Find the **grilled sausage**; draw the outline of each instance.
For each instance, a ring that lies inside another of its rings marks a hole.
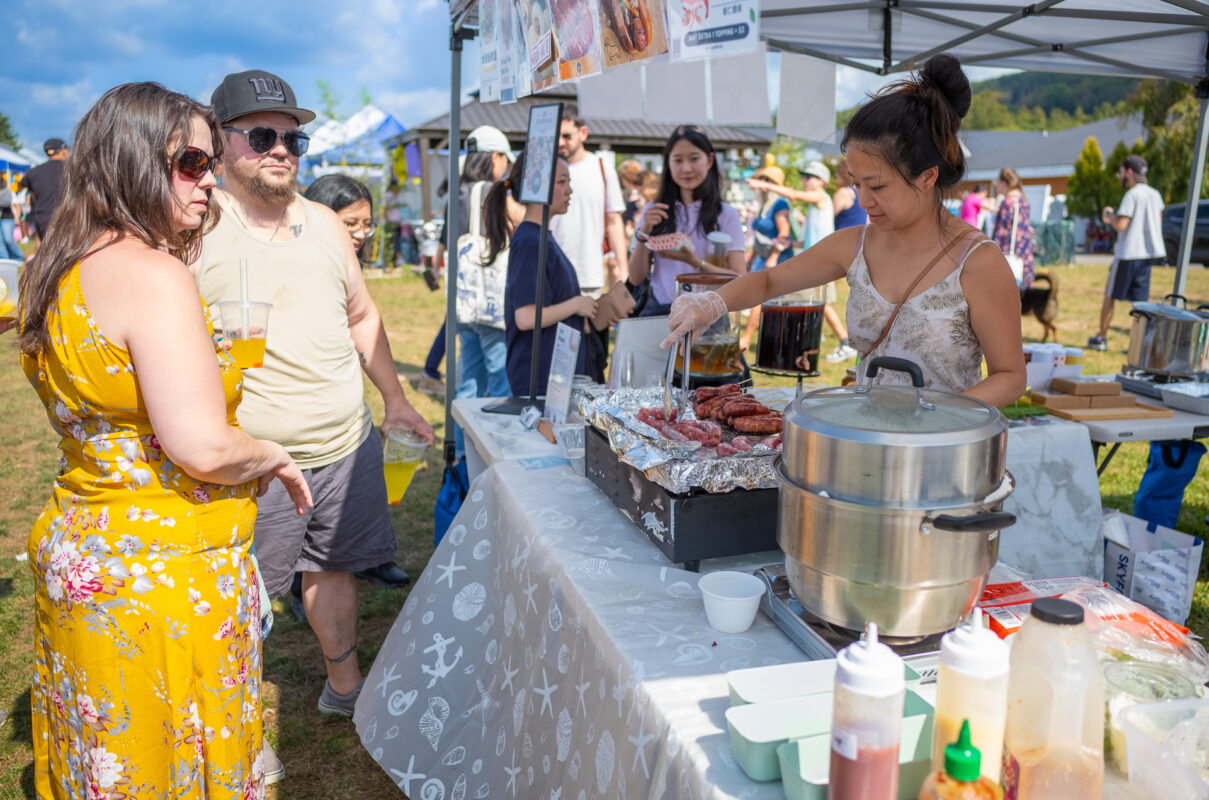
[[[769,434],[781,432],[783,424],[781,415],[767,415],[735,417],[732,426],[738,431],[744,433]]]
[[[738,398],[727,402],[723,404],[723,410],[727,416],[740,416],[767,415],[772,413],[772,410],[755,400],[750,398]]]
[[[708,400],[723,395],[737,394],[741,393],[741,387],[737,384],[729,384],[717,387],[700,387],[695,390],[695,394],[696,400],[701,401]]]

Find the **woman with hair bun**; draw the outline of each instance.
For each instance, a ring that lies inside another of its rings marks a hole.
[[[867,225],[842,229],[774,269],[745,275],[714,292],[684,294],[672,306],[665,348],[688,332],[699,332],[724,313],[843,277],[850,283],[847,318],[851,342],[864,362],[875,356],[897,356],[919,363],[927,387],[967,394],[1000,407],[1017,400],[1025,388],[1018,291],[1005,257],[990,239],[946,211],[941,200],[961,182],[966,167],[957,132],[972,100],[969,83],[957,59],[944,53],[930,58],[918,74],[885,88],[858,111],[847,126],[841,145],[848,160],[849,178],[868,219]],[[907,384],[910,378],[900,372],[881,370],[876,376],[876,383]]]

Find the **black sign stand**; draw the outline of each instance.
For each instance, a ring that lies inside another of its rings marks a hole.
[[[483,407],[483,412],[519,415],[526,407],[533,407],[544,413],[544,400],[538,399],[538,378],[541,354],[542,327],[549,228],[550,208],[558,158],[558,142],[563,104],[559,103],[531,106],[522,183],[521,202],[542,202],[542,214],[538,256],[537,282],[535,289],[535,311],[528,397],[508,397]],[[544,167],[540,155],[548,152],[550,156]],[[553,107],[553,127],[549,126]]]

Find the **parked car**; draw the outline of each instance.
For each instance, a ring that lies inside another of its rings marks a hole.
[[[1186,203],[1177,203],[1166,206],[1162,214],[1162,231],[1167,257],[1167,263],[1174,265],[1178,256],[1179,243],[1185,216]],[[1194,263],[1209,264],[1209,200],[1200,200],[1198,209],[1190,261]]]

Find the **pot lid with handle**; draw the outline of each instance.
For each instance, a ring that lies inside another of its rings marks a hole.
[[[868,362],[865,385],[822,389],[799,397],[786,412],[785,424],[841,439],[874,443],[939,445],[982,440],[1006,432],[1006,424],[998,409],[980,400],[947,391],[923,388],[923,374],[917,364],[905,359],[878,356]],[[911,375],[913,386],[877,385],[871,382],[881,369],[900,370]]]
[[[1163,302],[1141,302],[1133,304],[1130,313],[1135,316],[1143,316],[1149,318],[1161,318],[1179,321],[1202,322],[1209,321],[1209,317],[1202,311],[1196,311],[1186,308],[1186,300],[1182,295],[1174,294],[1168,294],[1163,298]]]

